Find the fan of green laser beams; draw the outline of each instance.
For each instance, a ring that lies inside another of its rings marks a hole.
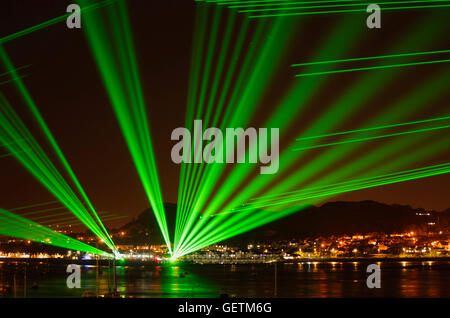
[[[295,206],[284,210],[272,211],[269,212],[257,209],[249,212],[256,212],[254,213],[238,213],[236,214],[230,211],[224,215],[219,215],[212,219],[219,217],[222,219],[220,226],[209,231],[198,240],[183,249],[183,254],[193,251],[216,242],[260,226],[286,216],[299,210],[297,205]],[[422,157],[426,157],[429,156],[430,152],[442,151],[442,149],[450,144],[450,139],[448,138],[445,142],[439,141],[431,144],[420,151],[420,156],[417,152],[415,159],[420,159],[416,156]],[[405,165],[409,161],[411,161],[411,157],[405,157],[390,163],[389,166],[394,168]],[[316,197],[320,199],[312,202],[308,202],[308,204],[317,203],[329,199],[334,195],[340,193],[329,193],[329,196],[321,196],[320,194]],[[373,172],[378,172],[385,169],[385,165],[382,165],[381,169],[374,169]],[[398,147],[398,143],[393,143],[393,148]],[[228,217],[230,213],[232,214],[231,218]],[[364,162],[364,160],[359,161]]]
[[[427,156],[436,151],[442,151],[442,149],[446,149],[448,146],[448,140],[447,143],[442,144],[442,143],[438,144],[434,149],[427,149],[423,151],[422,152],[422,157]],[[358,171],[358,167],[359,168],[364,170],[364,167],[367,167],[367,165],[362,165],[362,166],[357,162],[355,161],[350,164],[349,163],[349,168],[345,170],[354,171]],[[378,155],[372,154],[369,158],[365,160],[361,160],[362,163],[380,160]],[[392,147],[390,147],[392,152],[400,151],[404,150],[399,143],[394,143]],[[387,153],[387,149],[382,149],[377,153],[382,154]],[[418,155],[420,155],[418,153],[414,153],[415,156],[410,158],[415,158],[419,159]],[[402,163],[405,164],[405,162]]]
[[[360,33],[354,27],[354,23],[345,21],[337,29],[333,30],[327,43],[319,50],[318,55],[322,54],[326,56],[328,55],[337,54],[347,49],[357,39],[356,34]],[[206,202],[206,199],[212,191],[211,184],[214,184],[222,172],[223,168],[215,166],[210,169],[212,171],[207,180],[211,182],[201,184],[201,189],[199,197],[195,205],[195,210],[200,211]],[[296,100],[292,102],[298,104],[298,97],[300,96],[304,97],[309,96],[303,93],[303,88],[307,91],[313,91],[313,86],[307,87],[299,85],[295,88],[296,93],[300,89],[301,93],[296,95]],[[186,235],[192,225],[196,215],[192,215],[187,227],[184,232]],[[195,229],[188,236],[192,236],[196,231],[207,219],[203,219],[196,225]],[[238,168],[239,173],[236,173],[236,180],[242,180],[242,169]],[[345,34],[344,38],[349,40],[347,42],[340,40],[338,44],[335,40]],[[254,94],[260,91],[255,87],[248,87],[254,90]],[[349,32],[354,34],[355,38],[348,36]],[[282,122],[287,122],[286,117],[279,121]],[[281,114],[286,114],[286,109],[282,110]],[[319,79],[313,84],[320,84]],[[221,189],[229,189],[227,185]],[[274,127],[274,125],[268,125],[268,127]],[[219,199],[218,197],[214,197],[214,200]],[[220,200],[223,200],[222,196],[220,196]],[[292,113],[291,109],[288,113]],[[245,127],[245,124],[241,125]],[[246,167],[247,171],[248,167]]]
[[[238,178],[239,178],[243,177],[238,175],[240,175],[240,173],[236,173],[236,176],[239,176]],[[222,189],[227,189],[227,187],[222,187]],[[241,169],[236,169],[238,170],[243,170]],[[239,171],[241,172],[243,171]],[[354,29],[354,28],[353,27],[353,29]],[[347,31],[347,33],[348,33],[348,32]],[[347,36],[347,38],[348,38],[348,37]],[[341,44],[342,44],[342,43],[341,42]],[[217,198],[217,197],[216,196],[216,198]]]
[[[217,173],[216,176],[218,175]],[[203,191],[203,193],[204,193],[204,192]]]
[[[211,219],[221,221],[213,225],[209,224],[191,243],[186,245],[182,250],[186,252],[188,246],[192,248],[195,246],[207,246],[198,243],[205,240],[205,235],[210,238],[215,236],[216,242],[254,228],[288,215],[298,211],[294,209],[282,210],[278,213],[271,212],[271,215],[264,216],[267,212],[256,210],[250,219],[247,213],[241,213],[235,214],[229,219],[227,214],[217,216]],[[354,171],[356,176],[363,176],[365,173],[358,173],[359,170],[367,171],[373,164],[387,158],[385,153],[389,151],[393,153],[400,151],[412,151],[412,149],[407,149],[408,144],[416,149],[414,142],[406,142],[401,139],[396,142],[392,142],[389,147],[381,148],[371,152],[367,157],[363,156],[358,160],[354,160],[345,167],[338,170],[335,174],[330,177],[322,179],[325,183],[335,181],[339,178],[348,177],[349,173]],[[426,143],[427,146],[422,147],[415,151],[414,156],[405,156],[398,158],[398,155],[391,159],[370,170],[368,177],[374,174],[381,173],[387,170],[394,170],[409,164],[428,158],[433,154],[445,152],[450,144],[450,138],[433,142]],[[329,197],[323,197],[323,200],[331,198]],[[246,227],[243,223],[248,224]],[[177,255],[180,255],[179,250]]]
[[[178,242],[179,233],[180,229],[184,227],[189,213],[189,207],[195,193],[196,185],[201,178],[203,170],[203,165],[193,167],[189,164],[186,171],[186,165],[182,162],[180,184],[181,190],[181,204],[182,210],[177,215],[182,215],[181,222],[177,222],[175,234],[175,242]],[[243,26],[239,29],[239,33],[231,59],[232,63],[228,69],[213,120],[213,126],[217,123],[219,119],[226,100],[227,92],[230,87],[232,78],[237,65],[238,57],[242,51],[244,39],[248,33],[248,23],[244,21]],[[205,117],[207,123],[209,121],[220,78],[221,70],[223,66],[227,47],[230,40],[230,34],[232,30],[235,18],[232,14],[228,20],[218,64],[216,70],[213,84],[209,99]],[[208,67],[205,67],[202,89],[200,94],[196,116],[198,119],[201,115],[206,91],[206,79],[210,71],[212,57],[214,47],[209,41],[207,57]],[[187,128],[191,126],[194,119],[194,105],[196,102],[196,86],[191,86],[188,102],[188,109],[186,121]],[[245,60],[242,65],[242,70],[248,70],[251,65],[252,57],[256,53],[257,46],[253,46],[247,54]],[[258,43],[263,31],[263,26],[259,24],[253,34],[253,39]],[[198,78],[198,69],[201,67],[197,58],[193,65],[191,74],[196,74]],[[210,37],[213,40],[216,36],[218,24],[214,23]],[[198,137],[194,139],[196,143],[194,150],[199,148],[199,144]],[[200,12],[204,18],[205,12],[205,7],[202,7]],[[220,11],[216,10],[214,18],[220,17]],[[242,82],[244,78],[242,75],[237,82]],[[203,41],[203,35],[199,38]],[[196,51],[201,51],[201,47]],[[195,46],[203,45],[200,43]],[[195,160],[199,159],[196,156]],[[205,27],[203,22],[203,29]],[[198,54],[195,56],[202,56]]]
[[[81,185],[67,160],[41,114],[34,100],[21,79],[18,78],[17,71],[3,47],[0,44],[0,59],[8,71],[10,71],[14,78],[16,77],[14,82],[22,98],[25,102],[48,141],[52,147],[53,150],[62,164],[65,170],[70,177],[77,190],[90,209],[91,213],[87,212],[87,214],[90,218],[94,218],[94,222],[95,226],[100,228],[101,233],[105,236],[104,239],[112,250],[115,250],[114,244],[110,238],[108,232],[99,218],[94,208]],[[10,113],[14,112],[10,106]],[[13,117],[19,118],[15,114]]]
[[[203,110],[206,98],[208,79],[211,73],[215,44],[217,41],[220,22],[222,16],[220,8],[216,8],[212,18],[213,24],[210,30],[207,51],[205,55],[206,59],[200,87],[200,92],[197,92],[197,84],[190,86],[188,100],[188,109],[186,119],[186,126],[192,128],[192,123],[195,117],[199,117]],[[195,81],[199,81],[200,62],[203,55],[204,40],[205,34],[202,30],[207,30],[208,11],[206,6],[197,6],[197,14],[199,23],[196,24],[194,32],[194,43],[192,55],[191,76]],[[175,246],[179,239],[179,229],[182,228],[185,221],[186,209],[190,209],[185,201],[189,202],[191,197],[192,181],[197,173],[197,165],[193,168],[189,164],[186,171],[186,166],[183,162],[181,170],[183,176],[180,180],[181,196],[180,212],[176,214],[182,216],[176,219],[175,240]],[[220,60],[216,69],[215,77],[206,112],[208,117],[211,110],[211,105],[218,87],[219,75],[223,66],[226,54],[224,50],[220,56]],[[235,21],[235,14],[230,14],[228,18],[222,48],[226,48],[230,41],[230,37]],[[198,137],[194,137],[195,145],[196,150],[199,146],[199,142]],[[195,104],[199,104],[194,115]],[[198,155],[193,160],[198,161]],[[198,173],[198,178],[201,174],[202,173]]]
[[[342,117],[343,116],[339,116],[339,113],[343,114],[349,111],[348,107],[345,103],[341,103],[343,107],[334,107],[336,111],[329,112],[329,116],[320,116],[326,118],[328,118],[327,117],[331,119]],[[347,100],[354,102],[356,98],[351,95],[355,95],[358,91],[368,91],[366,90],[362,90],[362,88],[354,90],[356,89],[351,90],[350,98]],[[238,179],[242,179],[242,169],[236,169],[240,172],[238,174],[237,172]],[[377,87],[374,85],[374,81],[370,82],[366,84],[370,83],[372,91],[376,91],[372,88]],[[325,120],[324,123],[329,125],[331,121]],[[346,108],[346,112],[342,112],[340,108]],[[269,125],[265,125],[271,127],[273,124],[273,120]],[[379,84],[383,83],[381,78],[380,77]],[[284,160],[283,166],[286,166],[286,160]],[[288,111],[286,110],[292,111],[292,109],[284,109],[284,111]],[[285,117],[284,120],[288,120],[290,119]],[[296,158],[290,155],[289,155],[290,158]],[[222,189],[227,188],[229,187],[222,187]],[[314,129],[318,128],[313,126],[314,128],[312,129]],[[369,88],[369,85],[365,86]],[[290,116],[291,119],[294,116]],[[280,120],[279,123],[283,123]],[[327,126],[328,129],[331,126]],[[278,117],[282,117],[280,116],[275,116]],[[289,112],[287,113],[291,113],[293,112]],[[260,183],[260,179],[258,183]],[[289,161],[292,162],[292,160]],[[365,95],[360,95],[363,96]],[[283,125],[279,126],[280,127]],[[217,195],[216,198],[218,197]]]
[[[0,209],[0,234],[2,235],[9,236],[32,241],[65,248],[73,250],[95,254],[103,256],[112,257],[112,255],[82,242],[48,228],[40,224],[16,215],[6,210]]]
[[[191,67],[188,84],[189,86],[188,90],[187,101],[186,124],[191,125],[190,123],[193,119],[194,115],[193,114],[194,106],[193,104],[196,99],[196,88],[199,82],[200,66],[203,51],[202,47],[206,29],[206,21],[205,6],[196,6],[195,18],[191,56]],[[179,231],[181,220],[181,210],[185,208],[183,207],[184,197],[184,180],[186,180],[186,165],[181,162],[178,190],[179,188],[178,195],[176,217],[175,223],[174,246],[178,245],[179,235]]]
[[[200,78],[201,61],[202,61],[204,46],[204,41],[203,39],[206,35],[208,15],[207,8],[206,6],[201,5],[196,7],[195,24],[194,26],[193,41],[191,56],[191,67],[189,85],[187,100],[186,127],[192,128],[192,123],[194,119],[194,111],[198,93],[197,88],[199,84]],[[179,183],[179,193],[176,216],[174,239],[174,247],[178,244],[180,233],[180,228],[182,228],[185,221],[185,198],[188,178],[186,174],[190,175],[191,169],[190,165],[186,170],[186,165],[183,161],[181,165]],[[215,27],[211,29],[210,37],[216,38],[217,34],[216,33],[218,24],[215,24]],[[213,45],[209,45],[209,50],[212,50]],[[219,11],[216,11],[215,16],[220,13]],[[211,63],[209,57],[208,64]],[[189,153],[189,158],[192,156]]]
[[[107,20],[92,10],[83,16],[83,27],[109,97],[128,147],[160,229],[171,254],[171,247],[158,176],[151,138],[146,109],[133,43],[126,6],[123,0],[118,0],[114,6],[107,7]],[[81,0],[77,2],[82,6],[88,5],[92,1],[86,0]]]
[[[1,47],[0,46],[0,51],[2,54],[2,60],[9,70],[8,72],[13,73],[14,77],[11,79],[0,83],[0,85],[14,81],[18,86],[19,90],[37,118],[38,116],[38,121],[43,128],[52,145],[57,148],[56,151],[66,167],[73,180],[75,176],[71,170],[53,138],[37,110],[31,97],[26,90],[22,82],[18,81],[25,76],[18,76],[17,71],[23,67],[14,70],[11,62]],[[1,38],[0,39],[0,45],[15,39],[20,38],[26,35],[53,25],[66,20],[66,18],[72,13],[68,13],[52,19]],[[81,8],[81,12],[84,13],[109,5],[115,2],[117,0],[106,0],[104,1],[98,2],[88,6]],[[107,236],[106,241],[114,251],[114,245],[100,220],[97,219]],[[85,199],[87,199],[87,197],[76,179],[75,183]],[[91,204],[88,202],[93,213],[95,215],[96,213]]]
[[[91,204],[87,204],[91,207],[91,212],[94,216],[90,214],[58,171],[23,123],[4,96],[0,94],[0,140],[21,164],[62,203],[90,229],[95,234],[104,240],[108,246],[114,251],[115,247],[106,230],[103,226],[97,214]],[[82,197],[87,199],[87,195]],[[76,177],[73,175],[72,180]]]
[[[52,212],[66,210],[68,209],[64,206],[48,207],[59,203],[59,201],[48,201],[39,203],[31,204],[14,208],[4,209],[10,212],[15,212],[21,217],[31,217],[32,221],[39,220],[39,223],[49,226],[50,228],[56,226],[62,228],[75,226],[84,224],[77,219],[79,218],[73,217],[55,220],[54,217],[57,216],[61,216],[68,213],[58,213],[48,214],[48,212]],[[128,217],[126,216],[119,216],[113,213],[104,212],[106,213],[99,212],[99,215],[103,221],[113,221],[123,219]],[[39,208],[41,209],[34,210],[34,208]],[[38,214],[37,218],[33,217]],[[47,207],[43,209],[41,208],[47,206]],[[45,213],[45,215],[41,215]]]
[[[222,118],[222,122],[220,126],[223,128],[247,122],[256,108],[256,106],[263,97],[259,92],[268,86],[279,62],[284,53],[289,40],[296,29],[298,23],[286,22],[280,20],[266,26],[262,24],[257,25],[252,41],[257,45],[252,45],[245,56],[242,67],[236,81],[234,90],[230,90],[229,79],[228,74],[225,81],[226,87],[232,93],[229,98],[228,105]],[[185,209],[183,213],[184,222],[181,226],[181,236],[180,241],[183,240],[194,220],[198,215],[199,209],[193,208],[197,204],[193,201],[197,195],[195,194],[204,189],[204,180],[211,180],[209,176],[212,170],[218,167],[206,167],[203,163],[192,168],[189,164],[185,178],[186,190],[181,190],[188,192],[184,196],[187,200],[183,201],[182,205]],[[204,123],[207,126],[210,120],[209,116],[212,112],[211,108],[213,103],[209,102],[205,117],[203,117]],[[202,104],[201,100],[197,109],[197,118],[202,118]],[[220,112],[216,112],[216,116],[213,119],[213,127],[219,121]],[[200,152],[195,150],[202,149],[195,137],[196,144],[194,148],[194,153],[200,154]],[[219,105],[223,105],[226,92],[224,89],[220,98]],[[263,72],[263,65],[270,65],[270,72]],[[269,40],[260,44],[258,43],[264,38]],[[226,54],[226,51],[220,50],[220,55]],[[238,44],[242,34],[242,30],[238,37]],[[193,174],[189,176],[189,169],[193,170]],[[212,96],[210,100],[215,98],[214,89]],[[213,88],[218,84],[214,80]],[[264,33],[269,34],[265,37],[261,37]],[[240,50],[241,44],[235,46]],[[224,170],[221,166],[218,170]],[[259,44],[261,48],[257,48]]]
[[[196,86],[191,86],[190,96],[188,100],[188,109],[186,121],[186,126],[192,128],[192,122],[194,118],[194,104],[197,102],[196,97],[198,93],[198,105],[195,117],[202,113],[206,97],[208,79],[210,75],[214,49],[218,37],[218,33],[221,17],[221,9],[217,7],[212,18],[213,24],[210,31],[203,76],[200,87],[199,93]],[[182,174],[187,176],[184,183],[180,183],[184,188],[179,192],[183,194],[181,208],[177,214],[180,216],[176,220],[174,242],[176,246],[179,236],[179,228],[183,226],[185,210],[188,206],[184,202],[185,197],[190,197],[189,192],[193,185],[186,182],[194,179],[191,175],[197,174],[197,166],[193,168],[190,164],[186,172],[184,164],[182,170]],[[191,74],[194,79],[199,79],[199,73],[193,73],[200,69],[198,60],[203,54],[202,50],[205,33],[198,29],[196,31],[201,38],[196,37],[193,49],[196,49],[191,54],[201,54],[192,61],[197,64],[192,66]],[[200,23],[196,24],[196,28],[206,29],[206,22],[208,18],[206,8],[206,6],[201,6],[197,9],[198,19]],[[229,35],[234,19],[234,15],[229,18],[226,28]],[[198,148],[199,138],[194,136],[195,148]],[[194,153],[196,163],[198,158]]]

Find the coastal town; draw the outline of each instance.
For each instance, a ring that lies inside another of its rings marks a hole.
[[[252,242],[242,246],[235,246],[223,244],[216,244],[187,255],[180,257],[177,261],[200,263],[232,264],[237,263],[263,263],[279,261],[345,259],[368,258],[441,258],[450,257],[450,232],[443,231],[422,233],[410,232],[388,234],[378,233],[345,235],[266,242]],[[0,258],[19,259],[27,258],[48,259],[94,260],[97,256],[70,250],[66,251],[51,251],[46,249],[47,245],[39,244],[41,248],[37,250],[37,244],[29,241],[5,237],[0,240]],[[166,245],[134,244],[117,244],[121,259],[139,262],[153,262],[170,261]],[[77,239],[90,244],[103,243],[95,241],[95,237],[77,236]],[[115,234],[121,236],[127,236],[124,232]]]

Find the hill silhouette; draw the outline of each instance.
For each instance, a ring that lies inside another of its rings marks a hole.
[[[413,230],[426,230],[428,222],[434,222],[441,226],[448,227],[450,223],[450,209],[441,212],[416,209],[406,205],[391,204],[391,205],[373,201],[347,202],[342,201],[325,203],[321,206],[312,206],[308,207],[281,219],[244,233],[228,240],[227,243],[237,243],[251,241],[277,240],[346,234],[379,232],[390,233]],[[151,209],[147,209],[131,222],[123,226],[120,230],[126,230],[129,234],[129,240],[135,244],[141,243],[164,244],[155,218]],[[165,203],[165,207],[167,222],[172,236],[175,223],[177,204]]]

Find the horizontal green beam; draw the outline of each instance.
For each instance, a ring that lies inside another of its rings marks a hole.
[[[373,3],[367,1],[366,3],[362,3],[340,4],[325,5],[305,6],[284,6],[280,8],[275,8],[257,9],[259,8],[254,9],[238,10],[238,12],[245,13],[263,12],[284,11],[294,10],[313,9],[340,7],[344,7],[363,6],[367,7],[369,5]],[[399,4],[426,3],[431,1],[416,0],[411,1],[386,1],[382,3],[378,3],[384,5]],[[449,0],[435,0],[434,2],[449,2]],[[386,7],[381,7],[384,9]],[[363,10],[367,10],[366,8]]]
[[[362,9],[336,10],[317,11],[299,12],[286,13],[272,14],[254,15],[250,15],[247,17],[253,19],[256,18],[262,18],[283,17],[292,16],[315,15],[326,14],[343,13],[366,12],[366,8]],[[439,8],[450,7],[450,5],[425,5],[423,6],[407,6],[399,7],[379,8],[383,11],[400,10],[419,9],[434,8]]]
[[[367,137],[347,140],[342,141],[323,144],[309,146],[303,147],[295,147],[291,150],[295,151],[298,151],[325,147],[338,145],[356,142],[367,141],[381,139],[391,137],[400,136],[417,133],[432,131],[442,129],[450,128],[450,125],[447,125],[443,126],[429,128],[426,128],[409,131],[404,132],[394,133],[378,136]]]
[[[293,67],[303,66],[310,65],[326,64],[346,62],[355,61],[374,60],[378,59],[393,58],[409,56],[415,56],[433,54],[438,54],[449,53],[450,51],[450,50],[437,50],[433,51],[417,52],[407,53],[395,54],[375,56],[368,57],[352,58],[332,60],[320,61],[309,62],[294,64],[290,65]]]
[[[308,73],[304,73],[295,75],[297,77],[304,77],[309,76],[322,75],[342,73],[359,71],[370,70],[374,70],[394,68],[409,66],[424,65],[440,63],[446,63],[450,62],[450,59],[446,59],[442,60],[438,60],[419,62],[410,63],[406,63],[387,65],[382,65],[369,67],[365,67],[348,69],[339,70],[327,71]]]
[[[59,203],[59,201],[55,200],[51,201],[48,201],[39,203],[31,204],[23,206],[10,209],[6,209],[11,212],[25,210],[37,207],[40,207],[55,204]]]
[[[403,123],[393,124],[366,128],[351,130],[340,132],[325,134],[313,136],[301,137],[296,139],[297,141],[310,139],[314,139],[334,136],[341,135],[351,134],[355,133],[364,132],[383,129],[390,128],[412,125],[426,123],[450,119],[450,116],[443,116],[445,117],[441,117],[429,119],[414,121]]]
[[[227,5],[227,7],[231,9],[259,7],[287,6],[308,4],[316,4],[320,6],[312,6],[315,7],[335,7],[334,3],[338,3],[349,2],[349,4],[342,4],[336,6],[352,6],[363,5],[367,6],[375,2],[369,2],[366,0],[356,0],[351,1],[339,0],[335,0],[333,1],[238,1],[230,3],[217,3],[220,5]],[[402,1],[406,3],[411,2],[439,2],[448,1],[450,0],[445,0],[429,1],[423,0],[421,1]],[[376,4],[381,5],[392,3],[391,1],[377,1]],[[333,3],[330,5],[322,5],[325,3]],[[395,3],[401,3],[400,1]],[[282,10],[283,8],[278,9]]]

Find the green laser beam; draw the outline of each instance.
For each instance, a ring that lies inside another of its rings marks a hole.
[[[368,70],[372,70],[385,69],[402,67],[407,66],[424,65],[450,62],[450,59],[446,59],[442,60],[437,60],[420,62],[408,63],[395,64],[391,65],[386,65],[367,67],[348,69],[329,71],[318,72],[310,73],[306,73],[294,75],[297,77],[311,76],[320,75],[333,74],[351,72]]]
[[[380,136],[371,137],[359,138],[355,139],[336,142],[316,145],[305,147],[293,148],[292,151],[298,151],[312,149],[325,147],[338,145],[356,142],[374,140],[391,137],[417,133],[431,131],[441,129],[449,128],[450,126],[450,125],[447,125],[443,126],[420,129],[409,131],[397,133],[388,134]]]
[[[201,237],[205,234],[203,233],[208,233],[208,229],[210,231],[214,228],[209,226],[207,230],[202,230],[202,233],[196,238],[203,238]],[[334,112],[330,112],[330,116],[326,116],[332,118],[340,118],[340,116],[336,116],[335,117]],[[371,88],[372,89],[368,92],[372,92],[373,90],[374,85],[368,85],[366,86]],[[374,83],[373,79],[372,81],[367,81],[367,82],[372,84]],[[384,82],[382,82],[380,77],[380,83],[385,83],[385,79],[384,77]],[[343,101],[342,105],[347,107],[347,106]],[[195,239],[191,241],[192,243],[192,245],[195,241]],[[355,92],[360,90],[357,89],[353,90],[355,91]],[[225,188],[222,185],[221,189]],[[427,40],[432,38],[428,37]],[[214,223],[217,225],[219,222]],[[328,123],[328,121],[324,121],[327,123]],[[365,91],[367,90],[363,90],[363,92]],[[354,101],[354,97],[352,100]],[[343,113],[347,113],[349,112],[345,112]],[[335,109],[339,110],[338,108]],[[377,81],[374,82],[377,83]],[[217,196],[214,197],[217,198]],[[210,209],[209,206],[208,209]],[[237,220],[236,224],[238,222]],[[403,41],[406,42],[408,41]],[[186,244],[189,245],[191,244]]]
[[[151,206],[170,253],[171,247],[160,187],[148,120],[147,112],[140,79],[139,70],[134,49],[132,34],[125,2],[121,0],[116,2],[117,6],[109,6],[106,15],[102,16],[96,10],[84,15],[84,30],[101,76],[126,143]],[[77,1],[82,5],[88,5],[90,0]]]
[[[298,108],[302,103],[298,101],[306,101],[309,95],[306,92],[313,92],[314,84],[317,89],[321,81],[316,79],[312,80],[308,79],[300,83],[295,83],[292,93],[276,115],[270,121],[263,126],[268,127],[281,127],[293,119],[296,112],[289,106],[294,105]],[[355,38],[348,36],[348,34],[355,34],[355,30],[353,21],[341,21],[337,28],[333,29],[328,39],[319,50],[317,54],[322,54],[326,56],[332,54],[338,54],[347,49]],[[219,204],[224,201],[227,197],[231,197],[231,191],[236,189],[236,184],[243,182],[244,176],[251,171],[248,165],[241,165],[234,170],[232,174],[220,188],[218,193],[213,196],[212,200],[203,212],[203,216],[208,215],[219,209]],[[193,229],[182,244],[180,248],[187,244],[207,221],[209,219],[202,217],[195,225]],[[201,211],[203,204],[205,204],[206,193],[210,193],[212,190],[210,185],[207,189],[208,191],[201,196],[196,210]],[[344,37],[347,41],[335,40]],[[257,181],[257,186],[261,186],[261,180]],[[286,119],[285,114],[290,114]],[[262,179],[267,180],[267,178]]]
[[[240,2],[236,2],[241,4],[227,4],[228,8],[233,9],[249,7],[262,7],[281,6],[301,4],[314,4],[333,3],[352,2],[349,4],[345,4],[341,6],[349,6],[366,5],[373,4],[364,0],[349,1],[337,0],[334,1],[254,1],[246,2],[250,4],[243,4],[247,1]],[[426,1],[422,0],[423,1],[404,1],[405,3],[414,2],[444,2],[449,0]],[[377,4],[380,5],[389,3],[391,1],[378,1]],[[335,5],[323,6],[312,6],[315,7],[334,7]],[[263,2],[256,5],[254,2]],[[361,2],[359,3],[352,3],[353,2]]]
[[[194,0],[200,2],[215,3],[219,5],[226,5],[230,7],[231,8],[238,5],[239,4],[254,4],[256,5],[254,6],[265,5],[283,5],[290,2],[294,3],[326,3],[347,2],[352,2],[367,1],[365,0],[338,0],[320,1],[314,0],[316,1],[303,1],[281,0],[263,0],[241,1],[226,1],[222,0],[220,1],[198,0]],[[259,4],[255,4],[256,3],[261,3]]]
[[[262,12],[279,11],[283,11],[305,9],[327,8],[338,7],[367,6],[373,3],[369,2],[364,3],[341,4],[326,5],[306,6],[292,6],[280,8],[253,9],[239,10],[237,11],[243,13]],[[387,1],[379,4],[387,5],[385,4],[400,4],[419,3],[430,2],[428,1],[412,0],[414,1]],[[450,0],[437,0],[431,2],[447,2]]]
[[[262,211],[261,213],[257,213],[251,217],[247,217],[245,221],[240,223],[239,226],[230,227],[228,233],[224,233],[219,237],[211,238],[215,233],[217,236],[217,229],[216,233],[212,232],[202,239],[195,247],[191,247],[191,250],[184,250],[183,253],[186,253],[208,245],[216,241],[224,239],[227,237],[233,236],[237,234],[269,222],[279,218],[283,217],[285,213],[275,213],[271,211]],[[383,179],[384,184],[378,183],[379,184],[373,183],[369,186],[367,183],[365,188],[389,184],[411,180],[442,174],[450,172],[448,164],[441,165],[416,169],[416,172],[405,173],[405,175],[401,178]],[[310,195],[309,199],[314,198],[327,197],[338,194],[357,190],[357,188],[342,188],[337,191],[324,193],[320,191],[315,195]],[[268,216],[271,220],[265,220],[259,225],[255,224],[255,222],[260,222],[263,218],[264,214]],[[247,215],[255,210],[252,211],[233,213],[234,217],[240,214]],[[298,197],[297,200],[292,201],[301,201]],[[245,228],[250,224],[250,228]],[[303,200],[307,199],[304,195]],[[242,230],[243,226],[245,230]]]
[[[114,246],[107,233],[102,232],[100,227],[81,203],[67,183],[59,173],[30,133],[4,96],[0,94],[0,140],[21,164],[62,203],[73,213],[80,218],[91,231],[98,236],[104,238],[110,248],[114,250]],[[23,142],[13,142],[18,140],[23,140]]]
[[[222,120],[221,127],[245,126],[245,124],[250,118],[256,106],[262,97],[259,93],[270,81],[271,75],[275,70],[293,32],[295,24],[277,20],[270,26],[268,38],[270,40],[264,42],[261,49],[255,52],[257,58],[247,59],[255,53],[251,52],[256,49],[259,43],[255,41],[256,45],[252,46],[249,51],[236,83],[234,91]],[[180,247],[187,234],[192,235],[189,231],[198,215],[200,210],[199,205],[204,203],[204,201],[211,189],[210,185],[215,183],[214,179],[218,179],[223,171],[223,165],[214,165],[207,168],[200,184],[196,183],[193,187],[198,188],[195,201],[188,201],[193,203],[187,205],[192,207],[189,216],[188,221],[182,233],[179,245]],[[268,64],[270,60],[270,72],[263,66]],[[252,69],[247,68],[254,63]],[[236,105],[234,109],[231,105]]]
[[[417,149],[416,143],[409,143],[414,145],[414,148],[410,150],[406,149],[404,146],[409,144],[403,141],[393,142],[389,147],[390,152],[396,154],[395,160],[391,161],[388,160],[388,164],[384,163],[378,168],[372,170],[371,174],[377,174],[387,169],[395,170],[413,162],[418,162],[431,155],[445,151],[448,147],[450,139],[449,138],[442,140],[434,142],[424,144],[428,145]],[[219,215],[212,219],[214,220],[220,217],[223,220],[220,226],[213,229],[200,236],[200,240],[204,240],[206,235],[210,237],[217,235],[221,240],[239,233],[259,226],[282,217],[289,215],[289,211],[296,212],[288,209],[287,212],[277,213],[270,212],[267,219],[263,221],[265,212],[257,213],[247,218],[248,213],[234,213],[233,217],[226,220],[227,215]],[[321,179],[327,182],[336,178],[343,178],[348,177],[349,173],[358,175],[358,171],[364,171],[370,168],[370,163],[379,162],[387,159],[386,152],[388,151],[385,146],[363,157],[357,161],[353,161],[347,165],[345,173],[341,171],[334,173],[335,176]],[[398,151],[414,155],[398,157]],[[234,230],[233,235],[229,233]],[[196,240],[194,243],[200,241]]]
[[[40,207],[53,204],[59,203],[59,201],[58,201],[52,200],[54,201],[49,201],[45,202],[37,203],[23,206],[10,209],[6,209],[11,212],[25,210],[37,207]]]
[[[247,17],[251,19],[258,18],[262,18],[281,17],[292,16],[313,15],[326,14],[343,13],[366,12],[366,9],[350,9],[346,10],[337,10],[317,11],[299,12],[287,13],[273,14],[255,15],[251,15]],[[426,5],[422,6],[407,6],[397,7],[379,8],[383,11],[400,10],[418,9],[431,8],[437,8],[450,7],[450,5]]]
[[[41,243],[48,244],[74,250],[105,256],[112,257],[112,255],[89,245],[50,229],[40,224],[18,216],[12,213],[2,209],[0,209],[0,234]]]
[[[321,138],[342,135],[351,134],[360,132],[364,132],[389,128],[405,126],[438,121],[450,119],[450,116],[445,116],[443,117],[427,119],[403,123],[393,124],[374,127],[365,128],[333,133],[314,136],[310,136],[298,138],[296,139],[297,141],[311,139]]]
[[[435,51],[417,52],[409,53],[395,54],[375,56],[368,57],[352,58],[334,60],[320,61],[309,62],[294,64],[290,65],[293,67],[312,65],[324,64],[337,63],[353,61],[375,60],[377,59],[394,58],[408,56],[416,56],[421,55],[436,54],[449,53],[450,51],[450,50],[437,50]]]

